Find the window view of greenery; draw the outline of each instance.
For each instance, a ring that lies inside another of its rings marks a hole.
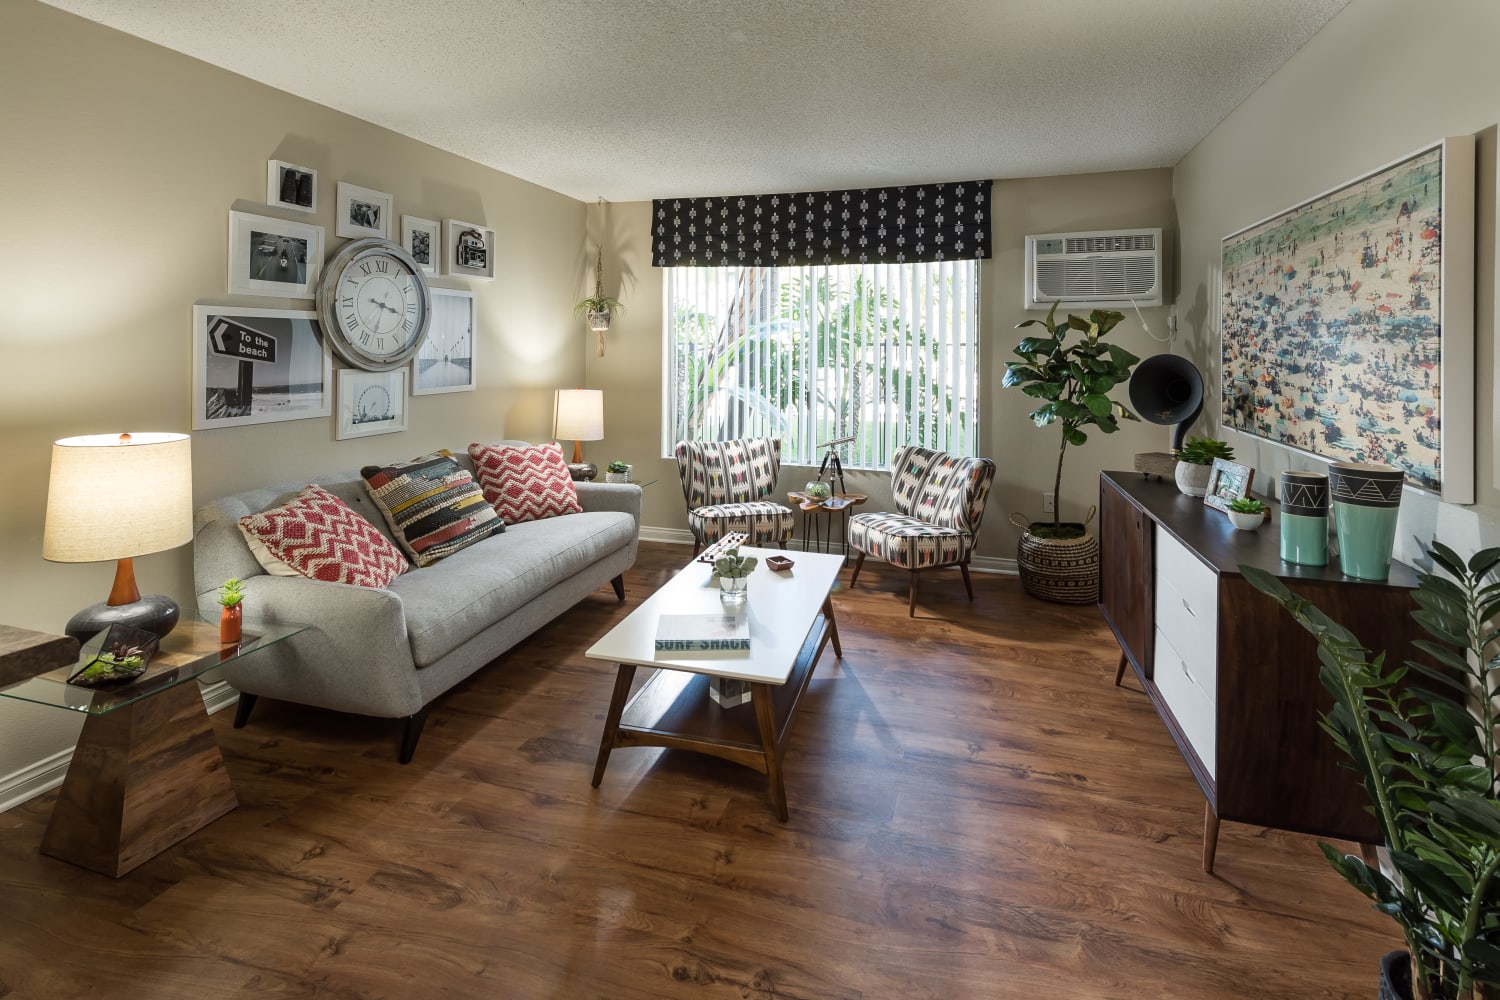
[[[783,464],[817,465],[822,459],[817,443],[851,436],[856,440],[840,449],[846,468],[885,468],[894,449],[908,443],[969,455],[976,450],[978,266],[977,260],[901,264],[777,267],[667,268],[666,341],[669,415],[664,427],[666,455],[678,440],[720,440],[744,437],[780,437]]]

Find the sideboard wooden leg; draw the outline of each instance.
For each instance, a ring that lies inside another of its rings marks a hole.
[[[1125,652],[1122,650],[1114,682],[1115,686],[1121,686],[1122,679],[1128,665],[1128,658]]]
[[[1219,827],[1220,823],[1211,803],[1205,802],[1205,811],[1202,864],[1205,873],[1213,874]]]

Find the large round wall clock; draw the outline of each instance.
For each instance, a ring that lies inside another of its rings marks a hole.
[[[318,311],[325,333],[338,355],[356,367],[371,371],[388,371],[407,363],[419,350],[428,330],[431,314],[431,293],[419,265],[401,246],[387,239],[369,238],[353,241],[341,248],[324,269],[318,292]]]

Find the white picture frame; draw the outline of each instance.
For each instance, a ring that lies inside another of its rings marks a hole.
[[[351,238],[375,237],[389,239],[390,235],[393,200],[390,194],[340,181],[337,187],[336,212],[336,236]]]
[[[193,306],[192,430],[201,430],[331,416],[333,395],[332,358],[314,311],[255,308],[200,303]]]
[[[475,389],[474,353],[477,336],[477,308],[474,293],[463,290],[431,288],[431,318],[426,338],[411,364],[412,395],[419,395],[471,391]]]
[[[316,212],[317,198],[317,171],[311,168],[271,158],[268,162],[267,175],[267,193],[266,200],[268,207],[310,214]]]
[[[452,219],[444,219],[445,273],[449,276],[490,280],[494,279],[495,230],[478,224]]]
[[[229,214],[228,241],[228,293],[236,294],[310,299],[314,297],[322,266],[324,250],[324,227],[231,210]]]
[[[425,275],[432,276],[439,276],[442,241],[439,223],[435,221],[412,216],[401,215],[402,246],[416,261]]]
[[[336,439],[341,440],[404,431],[408,429],[407,402],[408,371],[403,367],[391,371],[374,372],[357,369],[339,369],[338,374],[338,394]]]

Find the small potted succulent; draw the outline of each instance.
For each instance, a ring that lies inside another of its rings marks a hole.
[[[222,607],[219,627],[221,644],[235,644],[241,641],[243,602],[242,581],[235,578],[228,578],[218,590],[218,601]]]
[[[617,460],[609,463],[606,468],[605,481],[609,483],[627,483],[631,482],[632,466],[622,461]]]
[[[740,551],[737,547],[728,550],[714,561],[711,575],[718,580],[721,602],[727,605],[736,605],[744,603],[747,598],[748,577],[758,563],[757,557],[740,555]]]
[[[1244,530],[1254,530],[1264,523],[1268,510],[1267,506],[1257,498],[1247,496],[1232,500],[1228,505],[1228,516],[1235,529]]]
[[[80,661],[85,665],[70,676],[66,683],[87,687],[99,687],[136,678],[144,672],[157,649],[159,637],[147,631],[116,623],[84,645]]]
[[[1185,495],[1201,497],[1206,494],[1214,459],[1219,458],[1230,460],[1234,457],[1233,448],[1224,441],[1209,438],[1195,437],[1189,439],[1176,456],[1175,480],[1180,491]]]
[[[819,503],[825,502],[831,498],[832,492],[829,484],[820,480],[807,482],[803,492],[808,500]]]

